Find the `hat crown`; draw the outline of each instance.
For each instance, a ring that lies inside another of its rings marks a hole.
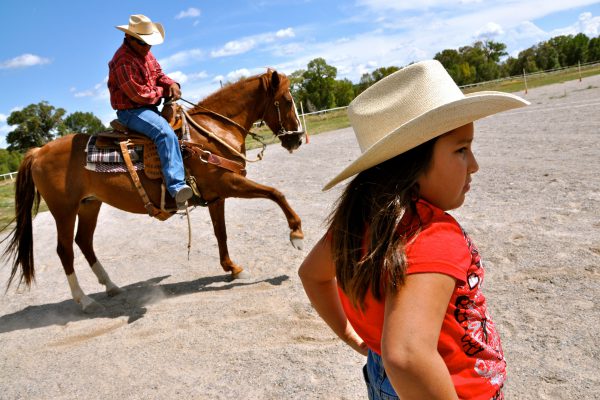
[[[147,35],[152,34],[155,30],[155,26],[149,18],[144,15],[140,14],[130,15],[129,23],[128,28],[133,32],[143,35]]]
[[[348,115],[355,132],[360,149],[363,153],[374,144],[391,132],[415,118],[441,106],[465,97],[443,66],[436,60],[430,60],[408,66],[386,77],[367,89],[353,100],[348,109]]]

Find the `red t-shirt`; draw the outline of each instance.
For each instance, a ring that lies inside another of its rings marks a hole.
[[[125,41],[115,54],[109,63],[109,73],[108,86],[112,108],[116,110],[129,109],[158,104],[171,84],[176,82],[164,74],[158,62],[150,51],[143,57],[138,55]]]
[[[506,365],[498,333],[487,311],[485,298],[480,289],[483,283],[484,273],[483,264],[477,248],[453,217],[425,201],[418,201],[417,210],[421,220],[421,232],[405,246],[407,261],[407,274],[422,273],[440,273],[448,275],[456,279],[456,285],[448,306],[443,322],[438,343],[438,350],[448,368],[458,395],[462,399],[503,399],[501,389],[506,377]],[[374,352],[381,354],[381,340],[384,316],[384,302],[377,302],[369,291],[365,299],[365,312],[354,308],[342,290],[338,288],[341,301],[345,312],[350,322],[358,334]],[[415,226],[408,222],[404,227]]]

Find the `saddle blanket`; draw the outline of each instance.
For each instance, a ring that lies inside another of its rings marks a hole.
[[[120,149],[118,146],[114,148],[99,148],[95,145],[97,137],[94,135],[90,137],[86,146],[86,169],[98,172],[127,172],[127,168],[122,157]],[[134,146],[133,148],[129,148],[129,152],[133,165],[136,170],[144,170],[143,157],[143,146]]]

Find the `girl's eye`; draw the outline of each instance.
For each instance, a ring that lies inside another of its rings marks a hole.
[[[467,147],[463,147],[459,149],[458,152],[462,154],[466,152],[468,149]]]

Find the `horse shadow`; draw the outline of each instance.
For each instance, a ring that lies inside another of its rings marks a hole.
[[[54,325],[65,325],[70,322],[99,318],[116,318],[124,316],[128,317],[127,323],[129,324],[143,317],[147,311],[147,306],[165,299],[189,294],[207,292],[229,290],[233,288],[266,283],[277,287],[290,278],[286,274],[267,279],[247,281],[240,280],[232,281],[230,275],[224,275],[205,277],[190,281],[164,284],[159,283],[171,275],[165,275],[122,287],[123,293],[113,297],[108,297],[104,291],[88,295],[102,305],[103,309],[90,315],[82,312],[80,306],[70,299],[55,303],[27,307],[14,313],[0,316],[0,333],[26,329],[34,329]]]

